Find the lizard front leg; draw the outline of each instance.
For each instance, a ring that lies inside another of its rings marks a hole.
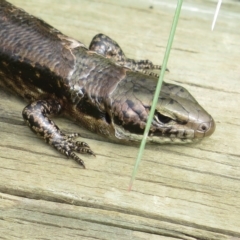
[[[77,156],[74,152],[83,153],[87,153],[93,155],[95,155],[90,148],[85,142],[73,141],[74,137],[75,138],[81,135],[78,133],[68,134],[64,134],[54,122],[48,118],[48,115],[58,115],[61,111],[61,107],[60,103],[56,100],[39,100],[30,104],[24,108],[22,114],[24,119],[33,132],[42,137],[45,141],[51,145],[60,152],[69,157],[73,159],[85,168],[85,165],[82,159]]]
[[[137,61],[126,57],[123,51],[118,44],[114,40],[107,36],[103,34],[97,34],[92,40],[90,44],[89,49],[98,53],[99,54],[103,55],[104,57],[112,59],[115,62],[120,65],[132,69],[130,70],[139,71],[149,69],[161,69],[161,65],[154,65],[151,61],[147,60],[139,60]],[[151,75],[151,74],[147,72],[143,72]]]

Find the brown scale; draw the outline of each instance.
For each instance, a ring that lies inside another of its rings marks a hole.
[[[103,34],[97,34],[92,40],[90,44],[89,49],[94,51],[108,58],[122,66],[126,67],[132,70],[139,71],[141,71],[147,69],[161,69],[161,65],[154,65],[151,61],[147,60],[141,60],[137,61],[133,59],[130,59],[126,57],[123,51],[120,47],[117,42],[107,36]],[[144,73],[152,75],[154,73],[148,72],[150,73],[146,72]]]
[[[137,61],[127,58],[117,43],[103,34],[99,34],[94,37],[88,49],[80,42],[66,36],[43,21],[34,17],[5,1],[0,0],[0,86],[9,90],[25,99],[30,104],[24,108],[22,114],[29,127],[38,135],[60,152],[85,167],[83,160],[74,153],[80,153],[95,154],[86,143],[74,140],[80,133],[64,134],[48,116],[62,114],[71,118],[92,131],[119,142],[139,141],[145,126],[149,111],[151,107],[152,96],[155,90],[158,75],[145,70],[161,69],[160,65],[154,65],[150,60],[143,60]],[[186,89],[176,85],[163,83],[161,92],[150,132],[149,138],[156,137],[150,141],[163,142],[170,139],[171,141],[178,140],[182,142],[211,135],[215,128],[214,121],[189,93]]]

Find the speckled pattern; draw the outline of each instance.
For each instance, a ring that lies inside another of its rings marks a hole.
[[[137,61],[127,58],[117,43],[110,38],[102,34],[95,35],[88,50],[81,42],[66,36],[46,23],[4,1],[0,0],[0,86],[24,98],[29,104],[23,111],[23,118],[32,130],[60,152],[73,159],[85,168],[84,162],[74,152],[95,155],[86,143],[73,140],[79,133],[64,134],[53,121],[49,119],[50,115],[63,115],[71,118],[81,125],[116,142],[140,141],[143,133],[151,106],[153,95],[156,87],[157,75],[145,70],[160,69],[160,65],[154,65],[150,60],[143,60]],[[214,120],[197,102],[185,88],[172,84],[163,83],[155,113],[148,137],[148,141],[159,143],[182,143],[191,142],[211,135],[215,128]]]
[[[54,100],[39,100],[32,103],[25,107],[22,113],[24,119],[30,128],[38,135],[43,138],[48,143],[58,150],[58,151],[75,160],[85,168],[83,160],[77,156],[74,152],[83,153],[94,155],[89,146],[84,142],[80,142],[78,141],[74,142],[73,139],[81,135],[78,133],[68,134],[64,134],[53,121],[48,118],[47,115],[58,115],[61,111],[61,106],[58,101]]]
[[[92,40],[90,44],[89,49],[94,51],[104,56],[105,57],[110,59],[122,66],[126,67],[132,70],[139,71],[147,69],[152,69],[150,70],[157,69],[161,69],[161,65],[154,65],[151,61],[147,60],[141,60],[137,61],[133,59],[128,59],[125,55],[123,51],[120,47],[117,42],[107,36],[103,34],[97,34]]]

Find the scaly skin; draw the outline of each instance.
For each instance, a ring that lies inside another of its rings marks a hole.
[[[64,134],[48,116],[62,114],[73,119],[85,127],[114,141],[121,142],[140,141],[145,127],[157,81],[156,74],[147,72],[146,69],[160,69],[160,67],[147,60],[136,61],[127,58],[117,43],[103,34],[99,34],[94,37],[88,49],[80,42],[66,36],[43,21],[32,16],[5,1],[1,0],[0,5],[0,86],[9,90],[25,99],[30,104],[23,109],[23,118],[32,130],[60,152],[73,159],[85,167],[84,162],[74,152],[94,154],[88,145],[83,142],[73,141],[79,134]],[[148,140],[157,143],[182,143],[195,141],[211,135],[216,127],[212,118],[183,87],[171,84],[163,83],[161,92],[150,130]]]

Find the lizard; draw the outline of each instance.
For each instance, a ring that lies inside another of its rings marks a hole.
[[[150,60],[135,60],[127,58],[117,42],[103,34],[97,34],[92,40],[88,48],[81,42],[65,35],[42,20],[29,14],[21,9],[4,0],[0,0],[0,87],[9,91],[23,98],[28,104],[22,111],[23,119],[34,133],[38,135],[57,150],[68,157],[73,159],[85,168],[84,161],[75,153],[84,153],[95,155],[87,143],[74,139],[81,135],[77,133],[64,133],[50,117],[62,115],[69,118],[88,129],[116,142],[128,143],[141,141],[151,107],[153,95],[157,84],[157,76],[153,73],[145,70],[161,69],[160,65],[154,65]],[[187,143],[200,140],[211,135],[215,129],[215,123],[211,115],[205,111],[185,88],[178,85],[163,82],[161,91],[147,140],[154,143]]]

